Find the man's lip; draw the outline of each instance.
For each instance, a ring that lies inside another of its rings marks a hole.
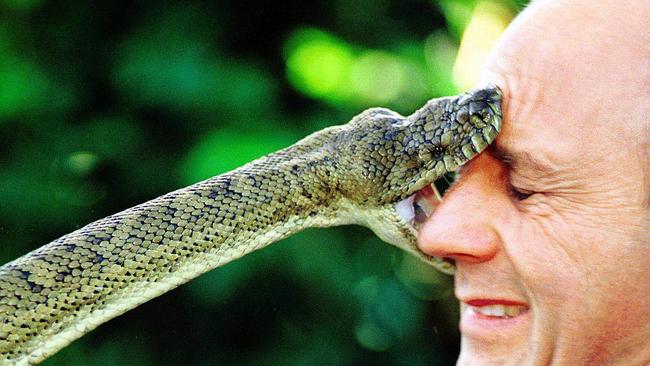
[[[531,325],[532,313],[529,306],[523,302],[512,300],[489,298],[470,298],[461,302],[461,317],[459,326],[463,336],[486,345],[498,342],[520,338],[527,334]]]
[[[520,306],[527,307],[529,306],[525,303],[517,301],[501,299],[473,299],[465,301],[460,300],[464,303],[471,306],[478,307],[494,305],[515,306]]]

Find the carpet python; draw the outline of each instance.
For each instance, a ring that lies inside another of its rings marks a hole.
[[[482,151],[494,140],[501,128],[501,92],[493,86],[458,96],[434,99],[408,117],[384,108],[367,109],[346,124],[330,127],[314,133],[291,146],[253,161],[235,170],[175,191],[85,226],[0,267],[0,364],[25,365],[38,363],[101,324],[210,270],[306,228],[351,224],[366,225],[383,240],[409,252],[447,273],[453,272],[453,265],[441,259],[429,257],[416,249],[417,221],[422,221],[421,212],[413,198],[417,192],[432,188],[435,180],[456,169]]]

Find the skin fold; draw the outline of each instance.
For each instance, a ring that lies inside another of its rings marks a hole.
[[[460,178],[419,232],[419,248],[427,254],[450,258],[456,262],[455,293],[461,301],[462,347],[458,365],[638,365],[650,363],[650,188],[650,22],[650,3],[646,1],[565,1],[534,1],[509,27],[487,63],[481,82],[497,84],[503,91],[504,127],[492,148],[461,169]],[[504,299],[525,305],[526,312],[495,326],[474,327],[469,320],[467,302],[473,299]]]

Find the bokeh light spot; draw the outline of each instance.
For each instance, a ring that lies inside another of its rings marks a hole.
[[[463,35],[456,61],[453,70],[453,78],[455,83],[460,90],[464,90],[472,88],[476,85],[482,66],[512,17],[512,15],[508,9],[499,3],[494,2],[482,1],[476,5],[471,19]]]
[[[229,128],[217,130],[208,134],[200,140],[196,144],[189,153],[182,168],[183,183],[190,184],[228,171],[243,165],[261,156],[290,145],[298,140],[291,131],[243,131]]]
[[[367,349],[378,352],[384,351],[393,345],[393,340],[388,336],[377,326],[371,322],[364,322],[356,326],[355,331],[355,338],[360,345]]]
[[[6,60],[0,63],[0,117],[12,116],[19,113],[37,108],[43,100],[44,95],[47,87],[47,82],[40,69],[34,65],[14,59],[15,60]]]
[[[381,51],[366,51],[355,61],[351,73],[352,88],[361,100],[373,103],[389,103],[399,96],[403,91],[405,87],[406,69],[401,60],[397,57],[387,52]]]
[[[69,169],[76,174],[80,176],[84,176],[91,172],[96,165],[98,161],[98,157],[94,154],[90,152],[86,151],[81,151],[70,154],[67,159],[66,164]]]
[[[334,37],[321,31],[313,29],[305,29],[295,32],[289,39],[285,48],[287,56],[286,66],[288,79],[298,90],[313,97],[335,100],[345,97],[349,92],[346,91],[345,84],[353,59],[353,54],[350,46]]]

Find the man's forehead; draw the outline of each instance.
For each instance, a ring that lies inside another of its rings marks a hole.
[[[532,120],[518,121],[514,123],[504,123],[503,130],[491,147],[491,151],[494,156],[514,167],[528,168],[544,172],[549,172],[560,166],[566,156],[576,153],[568,151],[576,147],[572,142],[568,141],[571,137],[561,135],[565,134],[549,126],[535,125]]]
[[[493,155],[500,160],[509,165],[518,168],[537,171],[541,173],[549,173],[555,170],[552,163],[547,159],[543,151],[513,149],[501,143],[501,144],[493,144],[490,150]]]

